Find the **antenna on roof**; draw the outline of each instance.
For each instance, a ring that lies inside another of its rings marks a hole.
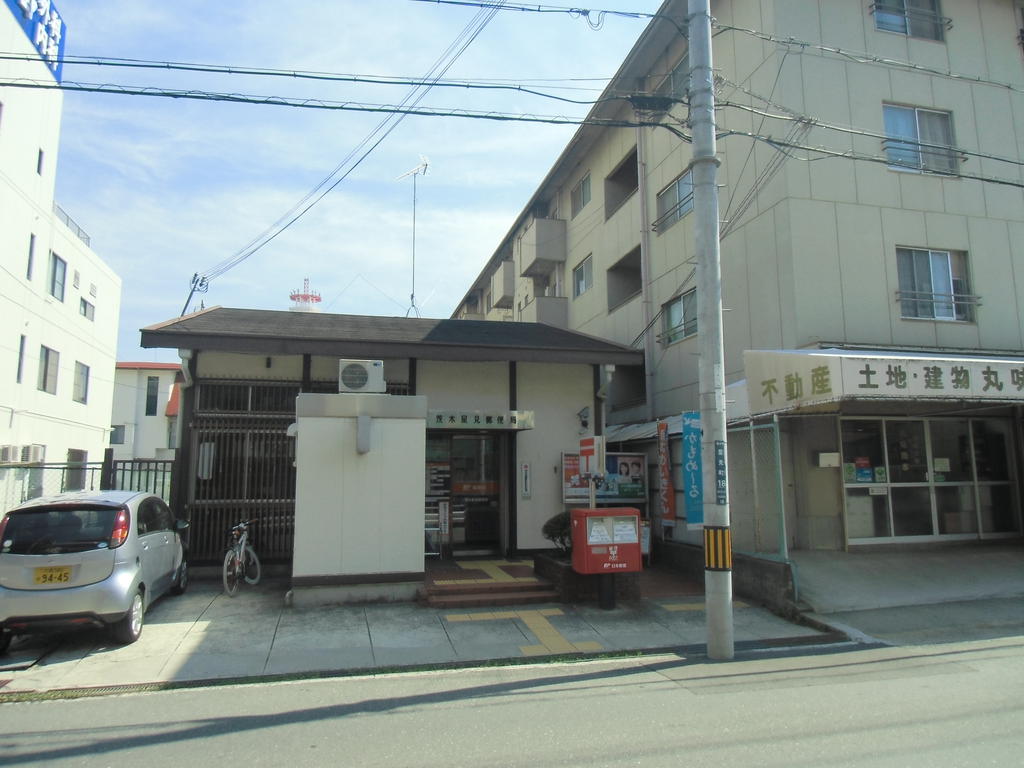
[[[415,303],[415,264],[416,230],[417,175],[426,175],[429,163],[428,159],[424,156],[420,155],[421,161],[419,165],[396,178],[397,181],[412,175],[413,182],[412,233],[412,290],[410,296],[410,306],[405,316],[409,317],[411,313],[415,313],[415,317],[420,317],[420,312]]]

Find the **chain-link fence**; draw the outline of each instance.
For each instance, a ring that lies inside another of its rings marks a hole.
[[[0,512],[5,511],[29,499],[72,491],[109,489],[146,491],[154,493],[169,501],[173,461],[153,460],[127,460],[114,462],[106,468],[103,462],[51,464],[0,464]]]
[[[733,542],[736,550],[754,553],[786,555],[785,512],[785,500],[782,479],[778,429],[776,424],[731,427],[728,432],[728,468],[730,512]]]

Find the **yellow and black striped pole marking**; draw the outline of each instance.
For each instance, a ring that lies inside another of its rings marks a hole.
[[[729,527],[718,527],[704,526],[705,571],[730,571],[732,567],[731,531]]]

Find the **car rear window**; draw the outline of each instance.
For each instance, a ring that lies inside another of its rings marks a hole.
[[[61,507],[18,510],[9,513],[0,548],[1,554],[57,554],[108,548],[119,508],[103,507]]]

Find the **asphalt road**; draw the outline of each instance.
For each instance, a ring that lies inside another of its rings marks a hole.
[[[722,664],[665,655],[634,660],[542,665],[231,686],[0,705],[0,765],[95,766],[271,765],[404,766],[531,766],[787,766],[1007,766],[1024,764],[1024,635],[935,645],[752,655]]]

